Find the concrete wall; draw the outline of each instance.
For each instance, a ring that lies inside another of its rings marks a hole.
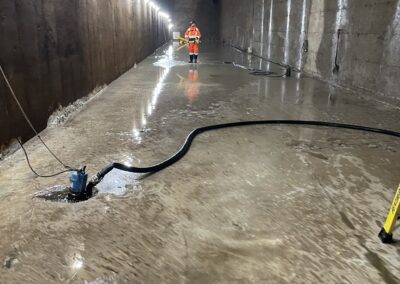
[[[188,26],[189,21],[195,20],[202,33],[203,37],[203,41],[219,41],[219,23],[220,9],[219,11],[220,3],[219,5],[220,0],[175,0],[175,6],[173,16],[175,26],[174,30],[179,32],[183,35],[186,30]]]
[[[306,72],[327,81],[344,86],[373,92],[400,99],[400,18],[400,0],[394,0],[253,0],[249,1],[233,0],[221,0],[221,37],[226,42],[245,49],[251,47],[254,53],[278,61],[290,64],[295,68]],[[335,61],[340,68],[335,68]]]
[[[45,128],[49,115],[60,105],[64,106],[88,94],[97,87],[111,82],[121,74],[151,53],[168,38],[167,23],[145,4],[144,0],[73,0],[69,1],[51,0],[1,0],[0,5],[0,63],[5,70],[17,95],[36,128],[40,130]],[[0,146],[5,144],[15,137],[30,138],[34,134],[28,127],[5,85],[0,78]],[[164,6],[171,6],[171,0],[161,1]]]

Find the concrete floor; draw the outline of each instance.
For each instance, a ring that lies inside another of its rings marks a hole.
[[[49,202],[34,197],[36,193],[67,184],[68,175],[50,179],[37,179],[29,170],[20,150],[0,164],[0,283],[11,283],[130,283],[400,283],[400,243],[389,246],[381,244],[377,237],[399,182],[400,162],[400,141],[386,136],[341,130],[276,126],[259,126],[224,130],[201,135],[183,160],[160,173],[141,179],[134,175],[112,172],[99,187],[100,194],[87,202],[76,204]],[[310,78],[279,79],[250,76],[246,70],[221,62],[234,61],[247,66],[258,66],[260,62],[227,48],[205,47],[196,71],[186,64],[186,52],[175,53],[175,47],[166,46],[115,81],[64,125],[45,130],[41,136],[63,159],[74,166],[87,165],[91,175],[113,160],[141,166],[150,165],[168,157],[178,149],[191,129],[208,124],[257,119],[294,119],[331,121],[379,127],[400,131],[400,106],[379,102]],[[26,144],[35,168],[46,174],[59,168],[57,164],[34,139]]]

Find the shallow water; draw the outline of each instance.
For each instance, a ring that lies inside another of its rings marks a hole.
[[[87,201],[78,203],[47,202],[33,196],[47,188],[57,194],[64,191],[69,182],[68,174],[52,179],[38,179],[31,174],[20,150],[0,164],[0,264],[0,282],[67,283],[198,282],[203,283],[226,282],[286,283],[296,281],[308,283],[381,283],[386,279],[397,279],[400,272],[399,245],[383,246],[377,237],[398,184],[400,141],[391,137],[351,131],[310,127],[258,126],[229,129],[199,135],[186,158],[165,170],[149,177],[114,171],[98,185],[99,194]],[[63,160],[75,167],[86,166],[91,176],[110,163],[116,161],[137,166],[150,166],[167,158],[178,150],[192,129],[211,124],[248,120],[271,119],[321,120],[385,128],[399,131],[400,114],[396,106],[381,103],[310,78],[298,77],[287,79],[250,76],[247,71],[222,62],[229,61],[250,67],[260,66],[259,61],[230,49],[216,46],[203,46],[198,66],[176,63],[187,61],[187,55],[165,46],[114,82],[62,125],[44,131],[41,136]],[[26,146],[34,166],[42,173],[58,170],[59,166],[33,138]]]

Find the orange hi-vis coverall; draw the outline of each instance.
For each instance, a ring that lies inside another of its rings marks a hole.
[[[197,56],[199,53],[199,41],[201,37],[201,33],[199,29],[195,26],[197,25],[191,25],[193,26],[189,27],[185,33],[185,38],[189,44],[189,55],[193,55]]]

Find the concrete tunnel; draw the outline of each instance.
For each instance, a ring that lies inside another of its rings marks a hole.
[[[105,0],[41,1],[0,0],[0,283],[400,283],[400,234],[397,222],[400,211],[400,140],[400,1],[395,0]]]

